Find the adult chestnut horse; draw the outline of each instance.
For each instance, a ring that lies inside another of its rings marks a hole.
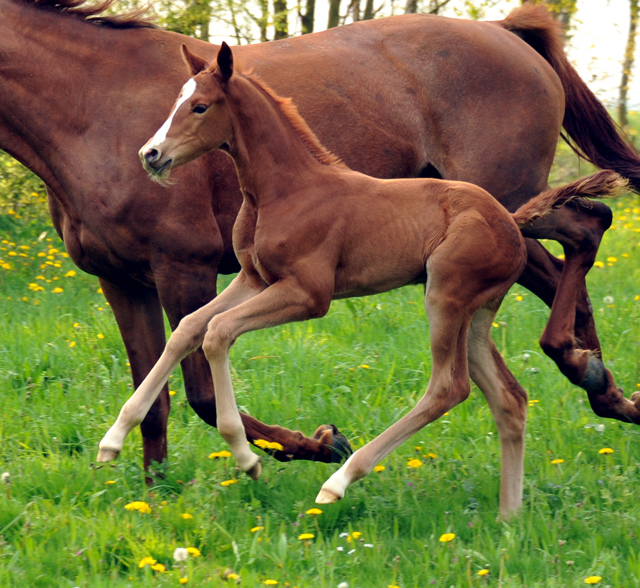
[[[244,199],[234,227],[233,245],[242,271],[215,300],[182,320],[171,336],[158,363],[122,409],[117,420],[100,444],[98,461],[109,461],[120,452],[124,438],[142,419],[180,360],[201,345],[211,367],[218,406],[218,430],[228,443],[239,467],[256,480],[262,471],[259,459],[249,448],[235,400],[229,365],[229,350],[238,337],[247,332],[326,315],[333,299],[373,294],[426,280],[425,306],[429,321],[433,363],[427,391],[414,408],[378,437],[359,449],[323,486],[316,501],[329,504],[343,497],[347,486],[366,475],[396,447],[469,396],[469,374],[486,397],[497,424],[502,450],[500,513],[507,517],[521,506],[527,395],[507,368],[490,335],[492,322],[503,298],[526,264],[526,249],[519,229],[576,197],[610,195],[625,181],[607,169],[563,188],[548,189],[511,214],[488,193],[473,184],[435,179],[378,180],[352,170],[323,148],[290,101],[281,98],[257,79],[234,71],[232,51],[224,42],[215,61],[211,65],[182,46],[192,74],[166,123],[139,152],[146,170],[161,181],[167,179],[171,170],[223,145],[234,159]]]
[[[97,276],[117,318],[137,387],[162,353],[164,342],[163,308],[173,329],[183,317],[215,297],[217,275],[239,270],[231,245],[231,228],[242,201],[233,165],[225,154],[213,153],[177,171],[175,184],[165,189],[150,182],[137,162],[136,150],[162,122],[186,76],[179,50],[182,43],[211,60],[218,47],[152,28],[133,18],[96,17],[112,0],[92,9],[79,0],[0,0],[0,146],[40,176],[47,186],[52,220],[75,264]],[[237,48],[236,57],[242,68],[252,68],[281,95],[291,96],[322,142],[352,168],[379,177],[433,176],[478,183],[512,210],[544,189],[563,117],[566,131],[595,164],[621,172],[640,188],[640,161],[618,134],[610,118],[565,59],[559,28],[541,7],[525,6],[495,24],[416,15],[369,21],[298,38]],[[548,221],[547,237],[560,239],[566,247],[566,264],[549,256],[539,243],[528,239],[529,262],[520,281],[554,308],[541,343],[571,381],[585,388],[597,414],[640,423],[639,407],[623,397],[597,356],[599,346],[583,279],[610,218],[608,208],[595,205],[589,212],[568,206]],[[324,427],[312,438],[242,416],[248,437],[279,442],[285,449],[275,457],[332,460],[336,455],[329,444],[336,429]],[[200,350],[182,361],[187,398],[198,415],[211,425],[216,423],[213,387],[205,358]],[[166,425],[170,403],[166,389],[142,424],[145,464],[166,457]]]

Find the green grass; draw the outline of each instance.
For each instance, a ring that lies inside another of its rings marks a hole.
[[[528,421],[524,509],[509,523],[497,521],[500,453],[496,430],[486,403],[476,389],[466,402],[413,438],[382,463],[387,468],[350,487],[344,500],[315,517],[306,514],[320,487],[336,466],[301,462],[283,464],[265,458],[263,478],[256,483],[236,473],[232,459],[208,459],[209,453],[226,449],[218,433],[200,421],[186,403],[179,371],[172,376],[173,408],[170,423],[170,459],[154,487],[145,486],[139,431],[132,433],[116,463],[98,468],[93,466],[98,443],[131,391],[127,361],[115,322],[95,280],[74,270],[53,232],[37,241],[42,227],[12,221],[0,246],[0,387],[0,472],[10,472],[11,484],[0,485],[0,587],[176,587],[187,576],[187,586],[234,586],[228,573],[240,574],[240,586],[262,586],[269,578],[284,586],[333,588],[346,581],[351,588],[492,586],[542,588],[582,586],[588,576],[602,576],[601,586],[640,587],[639,429],[594,416],[582,391],[570,385],[540,351],[537,343],[549,311],[525,290],[516,287],[505,300],[493,332],[500,351],[533,400]],[[426,388],[431,361],[421,287],[409,287],[390,294],[335,303],[326,318],[242,336],[231,353],[238,404],[265,421],[311,432],[321,423],[336,423],[357,449],[410,409]],[[615,228],[608,232],[589,282],[606,363],[627,393],[640,388],[640,201],[632,195],[614,203]],[[178,565],[171,557],[176,547],[196,547],[202,554]],[[137,565],[147,555],[166,566],[165,573]],[[148,502],[150,514],[124,509],[132,501]],[[406,465],[417,456],[424,464],[415,470]],[[457,535],[450,543],[438,541],[444,532]],[[298,540],[301,533],[314,533],[312,541]],[[615,450],[610,456],[597,453],[604,446]],[[237,484],[220,485],[237,476]]]

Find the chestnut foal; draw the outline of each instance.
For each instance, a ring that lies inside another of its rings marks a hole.
[[[368,474],[377,463],[410,436],[467,398],[472,378],[485,395],[497,424],[502,447],[501,512],[505,517],[521,506],[527,395],[509,371],[492,340],[489,328],[504,296],[520,274],[526,262],[526,250],[519,227],[576,197],[613,193],[623,182],[614,172],[604,171],[568,186],[543,192],[512,215],[483,189],[467,183],[428,179],[378,180],[350,170],[321,145],[289,100],[280,98],[255,78],[233,72],[232,50],[224,43],[212,66],[182,47],[194,77],[186,83],[169,119],[139,153],[147,170],[158,181],[167,181],[170,170],[223,145],[235,161],[244,198],[234,229],[234,249],[243,269],[216,299],[182,320],[170,338],[162,357],[127,403],[100,445],[98,461],[112,460],[121,449],[126,434],[141,420],[180,360],[201,344],[212,370],[218,409],[217,425],[242,470],[255,479],[261,474],[260,458],[250,450],[235,400],[229,368],[229,349],[241,333],[326,315],[332,299],[373,294],[426,280],[425,307],[429,319],[433,364],[426,394],[408,414],[357,452],[324,484],[316,500],[323,504],[341,499],[348,485]]]

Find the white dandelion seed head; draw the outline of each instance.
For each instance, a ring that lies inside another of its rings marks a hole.
[[[594,428],[597,432],[601,433],[605,431],[605,424],[600,423],[595,425]]]
[[[342,583],[338,584],[337,588],[349,588],[349,584],[346,582],[340,582]]]
[[[603,298],[603,302],[606,304],[613,304],[614,302],[614,298],[611,296],[606,296]]]
[[[344,533],[340,533],[339,537],[341,538],[345,538],[349,536],[349,533],[347,532],[342,532]]]
[[[1,481],[5,484],[9,484],[11,480],[10,479],[10,473],[8,472],[3,472],[0,477]]]
[[[342,552],[344,551],[344,547],[343,546],[339,546],[335,549],[337,549],[337,551]]]
[[[181,562],[187,560],[189,553],[188,555],[188,550],[185,548],[179,547],[174,550],[173,555],[173,559],[177,562]]]

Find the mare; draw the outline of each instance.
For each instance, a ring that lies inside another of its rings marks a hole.
[[[322,146],[289,100],[282,99],[257,79],[234,72],[232,50],[224,43],[212,65],[182,47],[194,77],[186,83],[169,119],[139,153],[149,174],[166,182],[172,169],[222,146],[234,159],[244,199],[234,229],[234,248],[241,267],[239,274],[215,300],[184,319],[170,337],[161,359],[122,409],[118,419],[100,443],[98,462],[116,457],[128,432],[141,421],[178,361],[201,345],[211,367],[218,406],[218,427],[241,469],[257,480],[261,471],[260,459],[249,448],[236,404],[229,367],[229,350],[238,337],[246,332],[326,315],[332,300],[382,292],[426,280],[425,306],[429,321],[433,362],[428,388],[415,407],[387,430],[353,454],[323,486],[316,501],[327,504],[342,498],[348,485],[368,474],[374,466],[413,434],[467,398],[470,392],[469,375],[484,393],[497,424],[502,452],[500,514],[508,516],[521,506],[527,395],[508,369],[489,334],[499,304],[526,264],[526,248],[519,227],[531,227],[535,219],[577,197],[613,193],[623,180],[612,171],[603,171],[565,187],[545,191],[511,214],[487,192],[473,184],[437,179],[379,180],[351,170]]]
[[[179,52],[182,43],[211,60],[219,47],[153,28],[139,18],[101,16],[110,1],[87,5],[81,0],[0,0],[0,146],[38,175],[46,184],[52,221],[75,265],[98,277],[118,323],[137,387],[161,355],[165,338],[162,310],[172,326],[215,296],[217,273],[233,273],[239,268],[232,249],[231,229],[242,200],[232,161],[217,150],[175,171],[175,183],[165,189],[151,182],[136,161],[136,149],[158,128],[187,77]],[[354,169],[380,178],[437,177],[475,182],[512,211],[545,188],[563,119],[566,132],[594,164],[618,171],[640,189],[640,160],[617,132],[609,116],[569,64],[563,52],[560,28],[542,7],[524,5],[501,22],[477,22],[422,15],[408,15],[368,21],[297,38],[236,48],[235,56],[243,68],[251,68],[281,95],[291,96],[322,142]],[[600,347],[583,279],[611,216],[607,207],[595,202],[591,209],[569,205],[551,216],[545,236],[563,242],[567,263],[551,257],[537,241],[527,238],[528,263],[519,281],[554,308],[541,344],[572,382],[585,388],[597,414],[640,423],[640,409],[624,397],[598,358]],[[331,426],[322,427],[313,438],[242,415],[248,438],[281,443],[276,459],[337,460],[330,437],[338,438],[337,449],[347,449]],[[199,416],[213,426],[216,421],[214,393],[207,361],[199,349],[181,362],[188,401]],[[166,387],[142,424],[145,465],[166,458],[169,399]]]

